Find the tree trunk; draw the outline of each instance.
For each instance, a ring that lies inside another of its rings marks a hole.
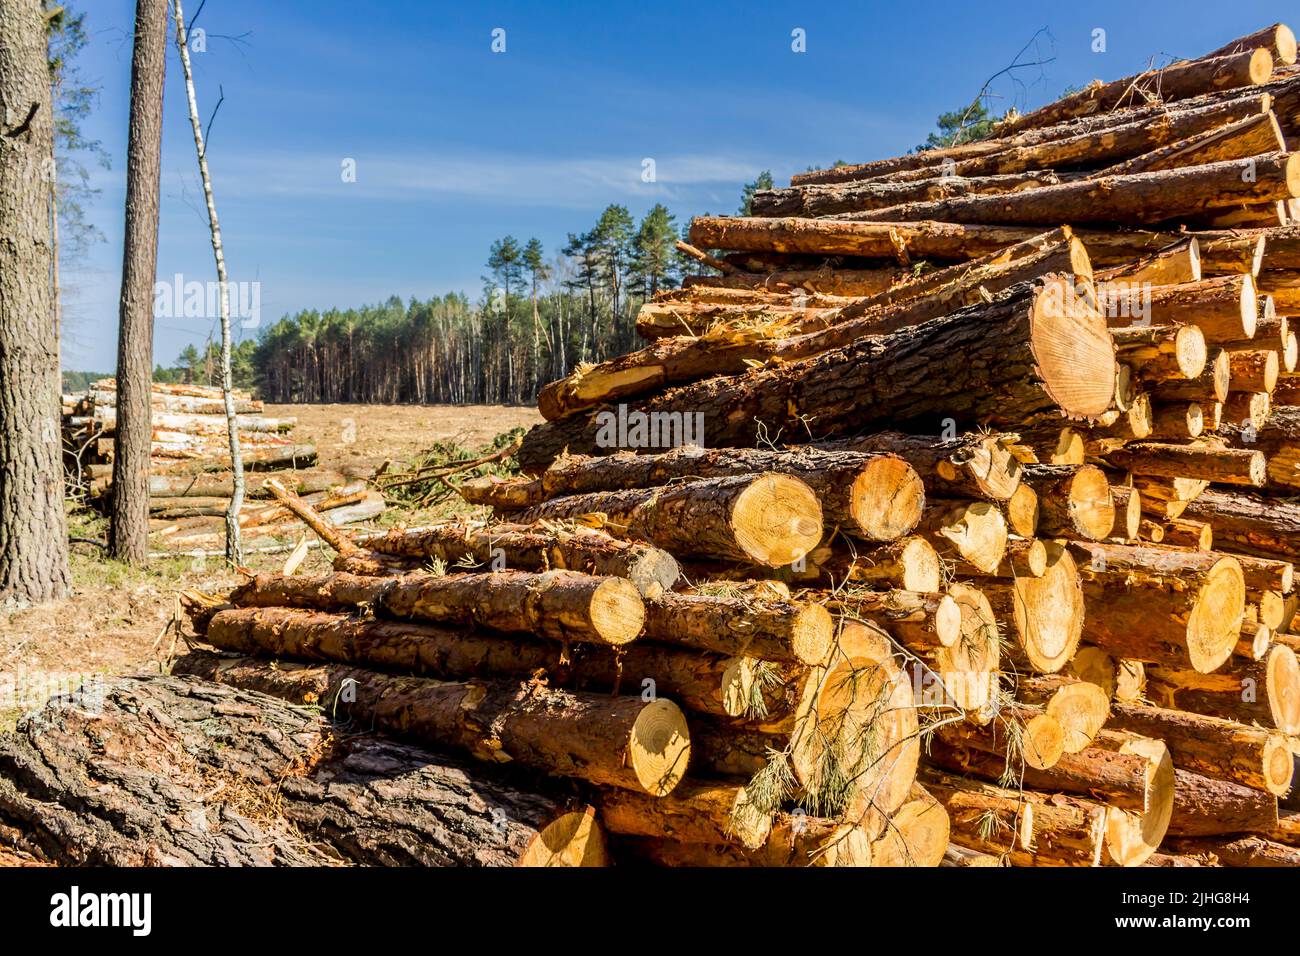
[[[553,569],[567,569],[598,576],[627,577],[645,597],[673,588],[680,574],[676,560],[668,552],[640,543],[622,541],[603,532],[586,528],[567,529],[552,527],[505,524],[488,527],[470,521],[416,529],[402,529],[355,538],[357,545],[378,555],[422,561],[437,559],[449,566],[475,566],[508,567],[524,571],[541,572]]]
[[[654,423],[669,413],[702,415],[702,442],[710,447],[755,445],[760,436],[787,441],[809,435],[832,437],[900,422],[971,427],[978,424],[1014,429],[1036,418],[1066,416],[1091,420],[1103,414],[1113,401],[1116,374],[1113,347],[1103,319],[1075,297],[1068,279],[1055,279],[1039,290],[1018,286],[988,304],[974,306],[909,329],[864,340],[826,355],[734,377],[719,377],[669,391],[638,405],[635,413]],[[587,454],[627,443],[613,440],[614,413],[606,412],[538,425],[525,437],[518,458],[526,471],[539,472],[564,450]]]
[[[1291,647],[1276,642],[1260,661],[1236,659],[1214,673],[1198,673],[1166,667],[1148,669],[1148,695],[1160,705],[1260,726],[1273,727],[1286,734],[1300,734],[1300,665]]]
[[[753,601],[748,598],[667,592],[646,602],[644,638],[708,652],[782,662],[814,665],[824,663],[834,640],[835,623],[824,607],[814,603],[778,601]]]
[[[137,0],[132,67],[130,125],[127,161],[126,211],[116,378],[118,393],[118,425],[114,440],[113,471],[114,488],[109,539],[111,553],[116,559],[142,565],[148,558],[148,501],[147,482],[150,464],[153,296],[157,257],[163,94],[168,23],[166,0]]]
[[[1108,480],[1099,467],[1085,464],[1077,466],[1063,465],[1034,465],[1026,467],[1023,479],[1037,494],[1039,504],[1038,533],[1046,537],[1080,538],[1099,541],[1111,536],[1115,521],[1115,511]]]
[[[207,162],[206,150],[193,80],[182,0],[174,0],[175,38],[183,69],[191,125],[204,195],[219,286],[221,345],[220,359],[222,387],[232,468],[233,492],[226,513],[226,559],[233,568],[243,565],[239,515],[245,494],[244,473],[233,389],[231,362],[232,339],[229,302],[229,289],[221,233]]]
[[[576,519],[595,514],[604,515],[604,528],[622,537],[648,542],[680,555],[737,560],[778,568],[799,560],[820,542],[823,533],[822,510],[814,492],[800,479],[772,472],[703,480],[654,488],[592,493],[553,499],[519,514],[518,521],[527,522]]]
[[[899,432],[887,431],[865,436],[822,443],[817,446],[829,450],[847,450],[878,454],[893,454],[905,459],[921,477],[926,493],[936,498],[967,498],[1005,501],[1011,498],[1021,482],[1021,465],[1008,449],[1009,440],[1006,436],[973,434],[947,439],[940,436],[907,435]]]
[[[921,479],[903,458],[888,453],[832,452],[806,447],[780,451],[764,449],[710,449],[688,446],[661,454],[620,454],[602,457],[564,456],[539,477],[545,497],[660,486],[685,479],[718,478],[774,471],[800,479],[813,490],[821,504],[825,521],[871,541],[891,541],[913,530],[921,515],[925,497]]]
[[[1095,176],[1126,175],[1231,160],[1239,160],[1274,152],[1285,151],[1287,146],[1275,116],[1270,112],[1251,116],[1164,146],[1091,175]]]
[[[1271,834],[1278,826],[1278,796],[1239,784],[1198,774],[1182,769],[1176,769],[1173,813],[1169,824],[1169,834],[1176,836],[1212,836],[1240,833]]]
[[[1109,464],[1136,474],[1164,477],[1188,477],[1215,482],[1259,486],[1264,483],[1266,472],[1266,458],[1262,451],[1254,450],[1220,448],[1215,445],[1178,445],[1149,442],[1136,442],[1107,455]]]
[[[1273,56],[1267,51],[1252,49],[1222,56],[1178,61],[1168,66],[1105,83],[1095,82],[1078,91],[1030,113],[1005,119],[994,128],[994,136],[1001,137],[1096,113],[1104,113],[1129,104],[1142,102],[1147,91],[1164,104],[1202,94],[1209,90],[1226,90],[1266,83],[1273,72]]]
[[[478,760],[496,763],[511,761],[546,772],[660,795],[670,792],[684,774],[689,752],[689,736],[681,711],[668,700],[571,693],[523,683],[482,681],[444,682],[415,677],[393,676],[334,663],[307,668],[244,658],[221,658],[191,654],[177,662],[174,670],[303,702],[308,698],[363,726],[420,742],[466,750]]]
[[[902,182],[830,184],[817,184],[759,191],[755,193],[750,215],[761,217],[821,217],[868,210],[904,203],[934,200],[966,195],[990,195],[1010,193],[1026,188],[1056,184],[1072,177],[1047,170],[974,178],[938,175],[933,178]]]
[[[35,0],[17,0],[0,11],[0,171],[0,216],[5,238],[0,244],[0,476],[0,602],[37,603],[65,598],[70,588],[61,456],[58,341],[51,323],[50,273],[51,264],[49,187],[40,174],[53,152],[53,124],[43,5]],[[147,520],[145,495],[140,500],[142,527]]]
[[[590,809],[571,808],[525,775],[478,767],[372,736],[335,737],[325,718],[267,696],[188,678],[153,676],[87,684],[73,696],[56,698],[0,741],[0,821],[39,859],[66,866],[395,865],[451,866],[606,865],[603,835]],[[105,774],[105,753],[112,753],[113,772]]]
[[[1171,756],[1179,767],[1207,776],[1234,782],[1283,797],[1290,789],[1293,773],[1293,762],[1289,747],[1282,735],[1223,719],[1165,708],[1117,702],[1113,706],[1108,726],[1163,740],[1169,748]]]

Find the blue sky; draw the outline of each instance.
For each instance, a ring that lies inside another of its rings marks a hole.
[[[938,113],[961,106],[1044,26],[1039,52],[1054,61],[1019,74],[1027,85],[996,84],[1004,105],[1038,106],[1071,85],[1138,72],[1155,57],[1194,56],[1286,16],[1286,7],[1257,2],[1027,3],[683,3],[677,2],[449,3],[438,0],[209,0],[197,25],[207,29],[207,51],[192,56],[204,122],[223,89],[225,98],[213,127],[209,155],[232,281],[260,281],[263,324],[289,312],[461,291],[477,296],[490,241],[503,235],[538,236],[552,256],[570,232],[586,230],[608,202],[624,203],[637,216],[661,201],[683,222],[696,213],[734,211],[743,182],[770,168],[779,184],[807,166],[895,155],[923,140]],[[85,13],[92,43],[80,60],[83,77],[103,90],[85,131],[110,153],[112,169],[92,171],[100,192],[87,211],[106,239],[66,266],[64,367],[111,372],[115,359],[133,1],[72,0]],[[175,46],[169,47],[158,277],[205,281],[215,278]],[[186,343],[202,344],[213,329],[208,319],[159,318],[154,358],[168,365]],[[791,51],[794,29],[806,31],[806,53]],[[492,53],[492,30],[505,30],[505,53]],[[1106,30],[1106,52],[1092,52],[1095,28]],[[645,158],[655,159],[656,182],[641,181]],[[356,162],[356,182],[343,182],[344,160]]]

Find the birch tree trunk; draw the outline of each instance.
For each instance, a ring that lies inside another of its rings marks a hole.
[[[219,285],[221,340],[221,381],[227,422],[233,482],[233,492],[225,515],[226,531],[226,559],[233,566],[242,565],[242,550],[238,517],[245,497],[244,472],[233,391],[231,363],[231,335],[228,280],[218,216],[209,172],[188,47],[182,0],[174,0],[173,12],[176,30],[176,40],[183,70],[190,118],[204,194]]]

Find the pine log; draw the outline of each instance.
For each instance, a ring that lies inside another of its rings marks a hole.
[[[1082,637],[1116,656],[1193,669],[1204,674],[1215,670],[1230,657],[1237,643],[1245,607],[1245,587],[1240,564],[1230,556],[1138,545],[1072,542],[1082,578],[1086,609]]]
[[[1097,273],[1095,277],[1099,285],[1099,293],[1106,293],[1105,285],[1118,284],[1131,288],[1141,285],[1160,286],[1200,281],[1203,274],[1199,240],[1194,236],[1173,242],[1168,245],[1145,254],[1138,258],[1113,265]]]
[[[670,794],[656,796],[612,788],[603,790],[597,800],[604,829],[613,834],[671,840],[679,842],[711,844],[735,842],[750,850],[758,849],[766,843],[772,830],[772,817],[754,807],[743,787],[686,777]]]
[[[1039,505],[1038,533],[1048,537],[1063,537],[1102,540],[1111,535],[1116,519],[1108,479],[1100,468],[1086,464],[1081,466],[1053,465],[1034,465],[1026,467],[1023,480],[1037,493]]]
[[[562,456],[539,479],[545,497],[654,487],[678,481],[775,472],[799,478],[811,488],[820,501],[825,521],[871,541],[891,541],[911,531],[921,516],[926,495],[920,478],[904,459],[890,453],[828,452],[813,448],[799,448],[782,451],[746,448],[706,450],[693,445],[660,454],[621,453],[603,457]]]
[[[1044,541],[1045,563],[1042,575],[1018,575],[1011,581],[984,581],[982,589],[998,619],[1011,624],[1018,650],[1028,667],[1040,673],[1054,673],[1061,670],[1074,655],[1085,628],[1085,602],[1078,569],[1072,554],[1060,542]]]
[[[792,289],[800,288],[813,293],[848,296],[868,296],[877,294],[911,278],[911,271],[899,268],[863,269],[823,269],[786,269],[757,274],[738,274],[726,276],[686,276],[683,281],[683,288]]]
[[[817,604],[785,601],[757,601],[745,598],[667,592],[646,602],[644,638],[714,653],[810,665],[823,663],[832,646],[835,626],[829,611]]]
[[[941,555],[969,563],[987,574],[996,571],[1006,552],[1008,536],[1006,520],[997,504],[985,501],[953,501],[932,499],[928,504],[916,530],[929,541]]]
[[[1278,799],[1275,795],[1225,780],[1212,778],[1178,768],[1175,773],[1174,807],[1169,826],[1170,836],[1215,836],[1239,833],[1271,834],[1279,826]]]
[[[948,439],[938,436],[907,435],[900,432],[888,431],[860,437],[822,443],[818,446],[828,450],[849,450],[866,453],[899,455],[920,475],[927,494],[937,498],[968,498],[1007,501],[1021,484],[1021,467],[1019,461],[1009,452],[1007,436],[975,434]]]
[[[1254,115],[1164,146],[1092,174],[1093,177],[1124,175],[1230,160],[1240,160],[1255,156],[1286,150],[1287,145],[1275,116],[1270,112]]]
[[[947,810],[924,788],[917,784],[911,798],[890,817],[883,833],[872,845],[873,865],[887,867],[938,867],[942,861],[948,842],[950,830]]]
[[[1297,58],[1297,45],[1295,36],[1291,29],[1284,24],[1278,23],[1237,39],[1222,47],[1207,54],[1207,58],[1235,54],[1264,47],[1274,58],[1275,64],[1280,66],[1294,64]]]
[[[1294,561],[1300,560],[1300,506],[1279,499],[1266,499],[1236,492],[1214,490],[1203,492],[1187,505],[1185,514],[1190,517],[1211,522],[1215,530],[1215,538],[1219,546],[1248,555]]]
[[[1132,542],[1138,540],[1142,519],[1140,493],[1131,487],[1112,485],[1110,490],[1116,518],[1113,535],[1125,542]]]
[[[891,223],[873,223],[801,218],[753,218],[701,216],[693,219],[690,226],[690,241],[697,246],[745,251],[839,255],[879,258],[969,260],[997,252],[1004,248],[1034,238],[1042,229],[975,225],[968,226],[939,222]]]
[[[1289,153],[1279,152],[1243,160],[1233,160],[1126,175],[1118,175],[1029,189],[1003,195],[987,196],[977,195],[907,204],[851,214],[853,224],[913,223],[928,221],[973,225],[1029,226],[1068,223],[1142,226],[1168,220],[1192,218],[1244,203],[1268,203],[1300,197],[1300,159]],[[1252,175],[1242,175],[1248,167]]]
[[[1201,329],[1195,325],[1172,326],[1157,326],[1151,325],[1112,329],[1112,336],[1116,344],[1117,360],[1131,366],[1140,380],[1145,383],[1155,383],[1178,378],[1196,378],[1204,369],[1210,355]],[[1108,294],[1105,287],[1099,293],[1103,298]]]
[[[1016,700],[1041,707],[1048,716],[1056,720],[1063,732],[1063,749],[1065,753],[1076,753],[1088,746],[1107,722],[1109,711],[1109,698],[1097,685],[1059,674],[1047,675],[1018,675],[1015,685]]]
[[[639,543],[623,541],[590,528],[532,527],[518,524],[487,526],[472,522],[460,522],[425,528],[403,529],[356,537],[355,544],[374,553],[390,557],[440,561],[449,566],[488,566],[497,570],[508,568],[536,572],[562,568],[594,575],[628,578],[646,597],[673,587],[679,578],[678,564],[668,552]]]
[[[1164,103],[1199,95],[1209,90],[1223,90],[1265,84],[1272,73],[1273,55],[1267,50],[1252,49],[1222,56],[1178,61],[1168,66],[1105,83],[1096,81],[1083,89],[1030,113],[1005,118],[994,127],[993,136],[1004,137],[1026,130],[1044,127],[1070,118],[1108,112],[1128,104],[1142,102],[1146,94]]]
[[[1155,327],[1192,325],[1201,329],[1206,342],[1215,344],[1253,338],[1259,316],[1259,294],[1249,274],[1236,274],[1171,285],[1148,285],[1112,284],[1103,289],[1105,312],[1111,324],[1120,326],[1129,325],[1135,318]]]
[[[1054,766],[1064,754],[1065,732],[1056,718],[1045,713],[1042,709],[1013,702],[1000,707],[996,716],[987,725],[979,726],[963,719],[941,721],[931,726],[931,733],[955,748],[969,748],[1000,756],[1009,761],[1023,760],[1027,766],[1041,770]]]
[[[246,865],[600,866],[608,862],[602,831],[589,808],[572,807],[520,773],[475,766],[370,735],[334,736],[324,717],[269,697],[190,678],[156,676],[118,679],[55,699],[0,740],[0,822],[40,859],[71,866]]]
[[[1262,660],[1252,661],[1235,658],[1227,665],[1212,673],[1199,673],[1166,667],[1148,669],[1148,693],[1154,701],[1164,706],[1276,729],[1286,734],[1300,734],[1300,665],[1293,650],[1282,643],[1275,643]]]
[[[1207,860],[1213,865],[1240,867],[1300,867],[1300,850],[1258,836],[1232,837],[1173,838],[1168,841],[1169,852]]]
[[[565,692],[536,685],[487,681],[443,682],[421,678],[392,676],[336,664],[305,668],[250,659],[188,656],[176,662],[177,671],[301,701],[304,687],[314,700],[330,705],[331,713],[355,720],[361,726],[428,743],[463,749],[479,760],[498,763],[507,760],[558,775],[578,777],[593,783],[661,795],[671,792],[683,775],[689,755],[689,735],[682,712],[670,701]]]
[[[591,576],[569,571],[531,572],[503,571],[445,575],[414,574],[392,579],[377,579],[336,573],[315,578],[259,574],[231,593],[231,603],[245,607],[304,607],[333,611],[375,606],[393,617],[482,627],[505,632],[527,632],[558,641],[584,641],[612,645],[624,644],[640,635],[645,619],[644,602],[631,583],[621,578]]]
[[[1023,538],[1031,538],[1037,535],[1040,515],[1040,504],[1037,494],[1031,486],[1022,482],[1004,505],[1010,531]]]
[[[1109,408],[1116,384],[1113,347],[1102,319],[1077,297],[1068,279],[1054,278],[1038,289],[1016,287],[987,305],[971,307],[911,329],[864,340],[826,355],[732,378],[722,377],[675,389],[639,405],[635,413],[653,418],[672,412],[703,415],[703,443],[710,447],[754,445],[759,436],[794,436],[813,428],[822,436],[831,437],[900,421],[1016,427],[1037,416],[1095,418]],[[573,453],[591,453],[604,446],[615,423],[611,412],[538,425],[525,438],[518,459],[525,469],[537,474],[566,447]]]
[[[821,563],[823,571],[829,574],[833,583],[864,582],[874,587],[917,592],[933,593],[940,590],[943,576],[943,565],[936,550],[926,539],[918,536],[909,536],[857,555],[842,563],[836,560]]]
[[[1259,450],[1267,457],[1267,489],[1272,490],[1300,491],[1300,408],[1286,405],[1275,408],[1265,422],[1249,433],[1235,435],[1232,443]]]
[[[1233,782],[1282,797],[1290,790],[1293,774],[1293,762],[1289,746],[1280,734],[1215,717],[1158,707],[1117,702],[1112,705],[1109,726],[1164,740],[1177,767],[1207,776]]]
[[[967,195],[989,195],[1009,193],[1025,188],[1059,183],[1070,177],[1048,171],[973,178],[940,174],[928,179],[920,179],[903,182],[852,182],[845,184],[815,184],[755,191],[750,214],[762,217],[820,217],[885,207],[898,204]]]
[[[518,520],[525,523],[603,515],[603,527],[621,537],[643,541],[677,554],[751,562],[771,567],[787,566],[801,558],[820,542],[823,530],[821,505],[812,489],[798,478],[775,473],[762,473],[710,479],[654,488],[592,493],[553,499],[519,514]]]
[[[1222,448],[1212,444],[1177,445],[1151,442],[1139,442],[1130,444],[1108,456],[1108,463],[1136,474],[1163,477],[1191,477],[1214,482],[1258,486],[1263,485],[1266,475],[1266,459],[1263,451]]]

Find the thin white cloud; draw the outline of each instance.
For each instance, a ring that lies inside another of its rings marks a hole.
[[[496,153],[421,153],[332,156],[286,152],[272,152],[228,157],[219,171],[213,170],[219,195],[233,199],[354,198],[374,200],[438,200],[452,198],[494,201],[514,205],[581,208],[614,200],[688,201],[723,185],[733,187],[753,178],[763,167],[753,161],[702,155],[657,155],[649,148],[643,155],[549,158]],[[356,182],[343,182],[343,160],[356,160]],[[643,179],[646,159],[654,160],[653,181]]]

